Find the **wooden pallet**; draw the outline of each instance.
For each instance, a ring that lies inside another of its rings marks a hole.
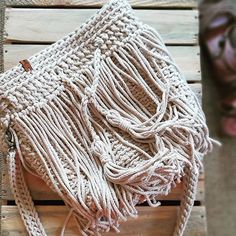
[[[19,60],[27,58],[75,29],[90,16],[106,1],[102,0],[98,1],[88,0],[41,0],[27,1],[7,0],[5,28],[4,61],[6,70],[17,64]],[[143,0],[139,1],[131,0],[131,3],[139,17],[145,22],[157,29],[162,36],[170,51],[177,63],[183,71],[188,82],[201,101],[201,78],[198,39],[198,21],[197,0]],[[139,216],[137,219],[130,219],[126,222],[122,222],[120,235],[145,236],[153,235],[158,236],[168,236],[172,235],[174,226],[179,208],[179,202],[183,184],[179,184],[168,196],[161,198],[163,205],[157,208],[153,208],[145,206],[138,206]],[[25,172],[27,181],[36,204],[42,222],[49,236],[59,235],[62,224],[69,210],[61,204],[59,197],[54,193],[39,179]],[[27,235],[16,206],[14,204],[14,199],[9,188],[9,183],[6,171],[3,175],[3,190],[5,194],[5,204],[2,208],[2,235],[14,236],[23,235]],[[185,236],[206,236],[206,221],[204,201],[204,173],[199,177],[198,192],[196,198],[196,202],[186,229]],[[78,235],[75,224],[72,219],[66,231],[66,235]],[[116,235],[113,233],[107,233],[106,235]]]

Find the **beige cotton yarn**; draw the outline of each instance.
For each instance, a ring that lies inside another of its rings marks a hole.
[[[111,230],[119,231],[119,222],[129,216],[137,217],[135,205],[147,201],[150,206],[155,207],[160,205],[158,200],[159,196],[168,194],[175,185],[183,179],[184,183],[183,197],[174,235],[179,236],[183,234],[194,201],[199,172],[202,167],[202,157],[213,149],[213,143],[221,144],[210,137],[203,111],[196,97],[189,87],[185,79],[169,53],[158,32],[138,19],[127,1],[123,0],[112,0],[107,3],[79,28],[28,59],[32,69],[26,71],[21,63],[0,75],[0,111],[2,152],[6,154],[11,185],[17,205],[29,235],[45,236],[46,234],[35,208],[22,173],[23,168],[44,180],[47,185],[61,197],[70,210],[61,231],[61,235],[66,235],[66,226],[69,219],[73,216],[82,235],[94,235]]]

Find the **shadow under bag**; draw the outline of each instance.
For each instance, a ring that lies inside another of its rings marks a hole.
[[[209,133],[201,106],[169,53],[160,36],[155,30],[138,19],[127,1],[112,0],[108,2],[79,28],[48,47],[0,75],[0,100],[1,144],[4,152],[7,156],[8,172],[13,193],[21,215],[30,236],[47,236],[36,211],[23,175],[23,168],[44,180],[47,185],[61,197],[70,210],[62,228],[61,235],[63,235],[68,221],[73,216],[82,235],[94,235],[111,230],[119,231],[119,222],[129,217],[137,217],[136,205],[146,201],[151,207],[160,206],[159,196],[168,194],[177,183],[184,180],[184,191],[174,235],[179,236],[183,234],[187,222],[194,202],[199,172],[202,167],[202,157],[213,149],[213,143],[219,144],[219,142],[209,137]]]

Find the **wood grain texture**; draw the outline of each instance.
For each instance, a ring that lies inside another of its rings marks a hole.
[[[119,236],[172,236],[179,206],[161,206],[156,208],[146,207],[137,207],[139,215],[136,219],[130,218],[125,222],[121,222]],[[63,223],[67,215],[68,211],[67,207],[63,206],[37,206],[37,208],[39,215],[48,235],[51,236],[59,235]],[[16,206],[3,206],[2,233],[3,236],[21,236],[26,235],[25,229]],[[184,236],[206,236],[205,207],[201,206],[194,206],[193,210],[185,231]],[[80,235],[77,230],[74,219],[72,217],[64,234],[68,236],[76,236]],[[102,234],[105,236],[117,236],[117,234],[111,232]]]
[[[34,200],[61,200],[61,198],[48,187],[41,179],[34,176],[28,173],[25,173],[26,179],[26,181],[29,187],[32,196]],[[173,189],[171,193],[166,196],[161,196],[160,195],[159,200],[180,200],[183,189],[183,187],[182,183],[180,183],[174,188]],[[7,174],[4,174],[3,180],[2,189],[4,193],[3,198],[9,200],[14,200],[14,198],[9,187],[10,185],[9,181],[8,176]],[[204,201],[204,179],[199,179],[197,195],[196,196],[196,200],[201,202]]]
[[[45,7],[52,6],[73,7],[100,7],[107,2],[109,1],[107,0],[97,0],[99,1],[91,0],[35,0],[31,1],[27,0],[6,0],[6,4],[9,6],[36,6]],[[164,8],[196,8],[197,6],[197,0],[129,0],[129,4],[130,3],[132,7],[143,8]]]
[[[168,46],[168,48],[174,59],[183,72],[188,82],[189,81],[200,81],[201,78],[200,73],[199,46]],[[9,69],[17,64],[20,60],[28,58],[48,46],[49,45],[26,45],[18,44],[10,45],[5,44],[4,47],[4,66],[5,70]]]
[[[21,8],[6,8],[5,39],[6,42],[42,42],[51,43],[63,37],[77,28],[96,12],[96,9],[43,9]],[[166,44],[197,44],[198,22],[197,18],[198,12],[194,10],[135,10],[137,15],[143,22],[148,24],[153,27],[162,35],[163,39]]]

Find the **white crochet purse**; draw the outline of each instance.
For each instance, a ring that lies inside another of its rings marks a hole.
[[[148,25],[142,23],[135,15],[128,2],[124,0],[114,0],[107,3],[79,28],[48,47],[0,75],[0,103],[1,143],[3,152],[7,155],[9,176],[13,193],[29,235],[45,236],[46,234],[36,211],[23,175],[22,168],[43,179],[47,185],[61,197],[70,210],[62,229],[61,236],[71,215],[75,216],[80,232],[84,235],[92,235],[112,229],[119,232],[119,221],[131,216],[137,216],[135,205],[147,201],[150,206],[160,206],[158,199],[160,195],[167,195],[182,178],[185,183],[179,216],[174,235],[178,236],[182,235],[194,201],[199,172],[202,166],[201,161],[203,155],[212,150],[213,142],[220,144],[210,137],[203,112],[197,99],[173,60],[158,33]]]

